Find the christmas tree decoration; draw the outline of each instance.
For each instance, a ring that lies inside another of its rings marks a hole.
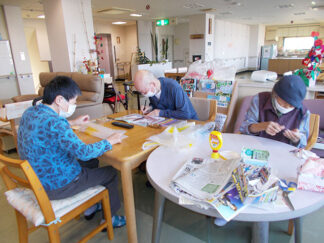
[[[315,85],[316,79],[318,76],[320,72],[320,70],[319,66],[321,65],[324,53],[324,47],[322,39],[318,39],[319,33],[314,31],[310,34],[314,39],[314,45],[308,53],[308,55],[303,59],[302,63],[306,68],[302,69],[298,69],[294,74],[300,76],[308,87],[313,86]]]

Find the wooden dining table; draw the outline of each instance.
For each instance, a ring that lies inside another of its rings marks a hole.
[[[133,129],[127,129],[119,127],[113,126],[112,121],[108,121],[101,124],[109,128],[126,130],[125,136],[129,136],[121,141],[122,143],[113,145],[112,150],[106,152],[100,157],[100,161],[104,162],[105,164],[110,165],[121,172],[122,189],[124,201],[124,207],[127,225],[126,223],[128,238],[128,242],[134,243],[138,242],[137,237],[135,207],[132,176],[132,170],[136,168],[144,161],[146,161],[150,153],[157,147],[150,148],[146,150],[142,150],[142,146],[146,139],[153,135],[161,133],[165,128],[157,128],[145,127],[134,125]],[[88,135],[80,131],[74,131],[80,139],[87,144],[99,141],[100,139],[96,137]],[[129,110],[107,116],[110,118],[117,118],[128,114],[141,113],[137,110]]]

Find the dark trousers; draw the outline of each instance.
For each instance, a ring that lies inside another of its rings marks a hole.
[[[98,159],[93,159],[88,161],[79,161],[82,168],[81,172],[72,182],[61,188],[54,190],[46,192],[50,200],[57,200],[67,198],[79,193],[91,187],[99,185],[105,186],[109,190],[109,194],[111,209],[111,213],[113,217],[116,213],[120,207],[120,202],[118,190],[118,178],[116,170],[112,166],[107,166],[98,168],[99,163]]]

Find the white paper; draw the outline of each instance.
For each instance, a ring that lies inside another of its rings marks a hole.
[[[119,133],[123,134],[127,131],[121,130],[117,130],[109,128],[106,127],[92,122],[90,122],[80,128],[79,127],[79,131],[83,132],[89,135],[93,136],[103,139],[109,138],[108,137],[115,133]],[[126,134],[121,137],[121,139],[127,138]]]

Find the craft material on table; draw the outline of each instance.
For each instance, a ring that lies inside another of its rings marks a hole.
[[[247,148],[243,147],[242,150],[241,154],[243,162],[246,163],[260,166],[264,166],[268,164],[270,154],[268,151],[255,149]]]
[[[116,120],[125,121],[125,122],[141,126],[146,126],[158,123],[165,120],[165,118],[161,117],[143,115],[134,113],[135,114],[131,114],[116,118]]]
[[[124,135],[122,135],[121,139],[127,138],[127,136],[123,134],[126,132],[125,130],[117,130],[106,127],[102,125],[97,124],[92,122],[90,122],[85,125],[79,128],[79,131],[83,132],[89,135],[94,136],[103,139],[109,138],[108,137],[115,133],[120,133]]]
[[[298,179],[297,188],[303,190],[313,191],[318,192],[324,192],[324,159],[320,158],[312,158],[312,157],[307,159],[305,163],[300,167],[298,175]]]

